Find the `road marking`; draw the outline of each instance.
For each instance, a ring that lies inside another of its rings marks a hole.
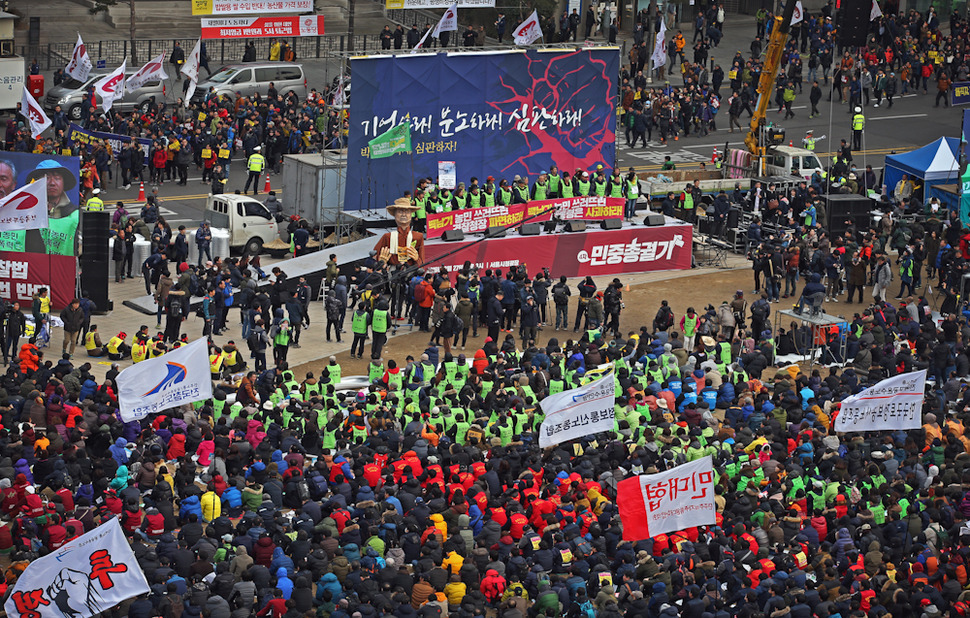
[[[902,115],[882,117],[869,117],[868,120],[873,121],[879,120],[896,119],[912,118],[925,117],[929,114],[910,114],[908,115]]]

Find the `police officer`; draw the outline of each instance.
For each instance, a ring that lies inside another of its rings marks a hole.
[[[813,130],[807,130],[805,139],[804,137],[802,141],[805,148],[810,151],[814,151],[816,146],[816,140],[813,134]]]
[[[265,167],[266,163],[264,156],[260,154],[261,146],[256,146],[253,153],[249,158],[247,162],[248,178],[242,194],[248,192],[251,181],[253,184],[253,194],[258,195],[258,184],[261,173]]]
[[[103,201],[99,196],[101,190],[97,188],[92,190],[92,197],[87,200],[85,207],[85,211],[90,212],[100,212],[104,211],[105,205]]]
[[[852,137],[853,141],[852,150],[858,151],[862,149],[862,134],[865,127],[865,117],[862,113],[862,107],[856,107],[852,119]]]

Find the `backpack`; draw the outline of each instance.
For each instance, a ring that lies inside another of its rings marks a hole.
[[[583,537],[576,537],[578,538],[574,541],[575,545],[576,553],[582,557],[587,557],[593,554],[593,549],[591,545],[588,540]]]
[[[169,305],[168,312],[169,317],[174,318],[180,318],[182,314],[182,304],[179,300],[179,302],[174,302]]]
[[[767,316],[767,309],[762,303],[757,303],[752,306],[752,315],[760,321],[764,321]]]
[[[464,320],[456,315],[455,318],[455,328],[454,333],[457,334],[463,332],[465,328]]]
[[[590,618],[596,618],[596,612],[592,603],[592,602],[587,599],[586,601],[582,603],[579,607],[579,612],[581,617]]]
[[[565,292],[566,288],[564,285],[557,285],[553,292],[553,297],[554,301],[557,306],[568,305],[568,297]]]
[[[255,352],[258,348],[259,340],[259,336],[257,332],[253,331],[247,338],[247,343],[250,351]]]
[[[310,493],[308,485],[305,479],[301,477],[299,481],[296,482],[296,487],[297,493],[300,499],[304,503],[310,500]]]

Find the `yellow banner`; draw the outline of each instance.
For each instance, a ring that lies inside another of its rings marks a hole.
[[[227,159],[230,157],[230,153],[229,149],[219,149],[218,157],[223,159]]]
[[[191,0],[192,6],[192,15],[211,15],[213,12],[212,0]]]

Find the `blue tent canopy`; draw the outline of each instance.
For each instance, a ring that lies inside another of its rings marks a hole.
[[[910,178],[924,183],[924,195],[929,195],[928,188],[936,184],[952,183],[957,181],[959,174],[958,150],[960,142],[957,138],[943,137],[919,149],[905,153],[887,156],[885,160],[885,169],[884,180],[887,190],[891,194],[903,174],[908,174]]]

